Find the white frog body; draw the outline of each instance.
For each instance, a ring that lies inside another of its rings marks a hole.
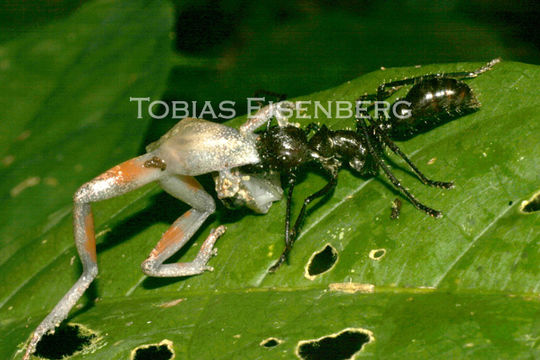
[[[146,150],[153,151],[160,158],[164,160],[169,170],[177,174],[195,176],[217,171],[225,170],[259,162],[259,158],[254,139],[242,136],[238,130],[224,125],[196,118],[184,118],[156,142],[149,145]]]
[[[267,174],[263,176],[242,173],[238,168],[245,165],[254,164],[260,161],[256,146],[254,136],[244,136],[236,129],[220,124],[197,118],[185,118],[177,124],[157,141],[148,146],[147,150],[163,160],[167,166],[167,170],[177,174],[193,176],[216,172],[219,174],[215,176],[217,197],[236,207],[245,206],[258,213],[266,213],[273,202],[281,199],[283,193],[278,174]]]

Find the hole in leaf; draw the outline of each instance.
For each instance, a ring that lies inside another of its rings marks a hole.
[[[282,343],[282,340],[278,339],[274,337],[271,337],[264,340],[259,345],[267,348],[271,348],[276,346]]]
[[[315,277],[329,271],[335,264],[337,262],[338,254],[337,250],[328,243],[323,249],[313,254],[308,262],[306,268],[306,272],[305,276],[311,280]]]
[[[61,359],[80,351],[91,344],[96,335],[86,329],[82,330],[80,326],[76,325],[63,325],[55,330],[54,334],[45,334],[36,347],[35,356],[41,357],[47,359]]]
[[[172,346],[172,342],[169,340],[164,340],[158,344],[143,345],[136,348],[132,351],[131,360],[169,360],[174,358],[174,352]]]
[[[303,360],[324,360],[328,359],[337,360],[345,360],[349,359],[362,350],[364,345],[374,340],[372,333],[364,329],[347,328],[339,333],[319,338],[314,340],[299,341],[296,351],[296,355]]]
[[[377,261],[381,260],[385,255],[386,253],[386,249],[375,249],[370,251],[369,256],[370,259]]]
[[[525,213],[529,213],[536,212],[540,210],[540,192],[539,192],[535,194],[534,194],[532,198],[526,201],[522,202],[520,210]]]

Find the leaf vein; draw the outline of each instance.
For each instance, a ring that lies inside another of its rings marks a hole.
[[[506,214],[509,210],[514,207],[509,206],[511,207],[507,207],[494,218],[478,235],[476,235],[466,248],[462,252],[450,265],[447,269],[434,283],[433,287],[437,288],[440,284],[454,267],[468,252],[484,234]]]

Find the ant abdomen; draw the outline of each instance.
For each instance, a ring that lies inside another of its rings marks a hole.
[[[446,122],[474,111],[478,109],[480,105],[471,89],[467,84],[460,80],[453,78],[441,76],[437,76],[420,80],[409,91],[403,100],[407,101],[411,105],[402,105],[397,108],[397,113],[404,115],[410,113],[410,116],[402,118],[394,116],[392,120],[392,124],[389,130],[391,137],[398,140],[404,140],[418,134],[432,129]]]

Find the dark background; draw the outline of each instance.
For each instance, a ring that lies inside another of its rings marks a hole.
[[[538,20],[540,10],[539,1],[491,1],[481,0],[427,1],[423,0],[393,1],[302,0],[290,1],[207,0],[203,1],[175,1],[176,25],[172,37],[177,55],[163,99],[218,103],[222,100],[236,100],[239,115],[246,111],[245,99],[260,89],[286,94],[290,97],[302,95],[332,87],[381,67],[407,66],[421,64],[472,61],[487,61],[495,57],[529,63],[540,63]],[[0,14],[0,41],[6,41],[33,27],[67,15],[81,5],[81,0],[31,1],[9,0],[3,2]],[[156,122],[147,137],[148,141],[153,140],[168,129],[176,120]]]

